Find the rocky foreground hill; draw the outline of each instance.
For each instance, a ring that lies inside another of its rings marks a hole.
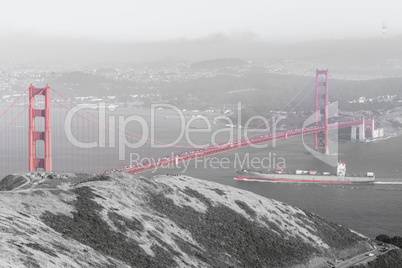
[[[367,251],[371,247],[366,238],[346,228],[310,213],[277,201],[265,198],[243,190],[184,176],[161,176],[146,178],[123,173],[95,176],[85,174],[59,173],[29,173],[7,176],[0,183],[0,267],[300,267],[329,267],[327,263]]]

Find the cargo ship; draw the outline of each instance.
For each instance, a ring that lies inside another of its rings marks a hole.
[[[324,172],[320,174],[315,170],[306,171],[304,170],[297,170],[293,173],[289,173],[285,172],[282,168],[277,168],[273,171],[261,171],[241,170],[237,170],[238,177],[234,178],[237,180],[252,181],[285,182],[296,183],[371,183],[375,181],[375,176],[373,172],[368,172],[363,175],[352,175],[346,174],[346,165],[343,161],[342,163],[338,163],[336,173]]]

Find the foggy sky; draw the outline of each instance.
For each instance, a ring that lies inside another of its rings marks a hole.
[[[75,0],[65,1],[43,0],[17,0],[3,2],[0,9],[0,60],[42,59],[57,60],[95,58],[103,57],[107,59],[125,59],[124,48],[128,51],[132,60],[154,56],[163,57],[181,57],[177,51],[181,50],[185,57],[205,54],[211,57],[222,54],[221,56],[236,56],[236,51],[241,51],[243,56],[250,54],[247,50],[258,47],[257,51],[263,51],[261,43],[306,42],[319,39],[331,39],[382,38],[382,24],[386,21],[388,39],[402,34],[402,21],[400,0],[347,0],[329,1],[305,0],[301,1],[287,0],[263,0],[255,1],[225,0],[151,0],[147,1],[129,0],[108,1],[104,0]]]
[[[380,35],[383,21],[386,21],[390,33],[397,34],[402,34],[402,17],[400,13],[402,6],[399,0],[330,0],[326,1],[308,0],[299,1],[291,0],[260,0],[256,1],[230,0],[150,0],[146,1],[132,0],[118,0],[114,1],[102,0],[75,0],[65,1],[43,0],[16,0],[14,1],[2,1],[0,12],[0,33],[25,33],[33,36],[65,38],[85,38],[109,41],[150,41],[183,38],[197,38],[220,32],[226,33],[237,32],[252,32],[266,40],[293,40],[326,37],[342,38],[347,37],[360,37]]]

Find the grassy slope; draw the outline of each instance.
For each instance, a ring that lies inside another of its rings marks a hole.
[[[183,267],[196,266],[227,267],[231,266],[266,267],[292,266],[307,267],[345,256],[345,252],[354,253],[365,249],[364,238],[339,225],[327,221],[317,216],[274,200],[267,199],[245,191],[183,176],[177,177],[162,176],[155,178],[143,178],[120,173],[111,176],[93,176],[82,174],[66,174],[47,176],[23,175],[28,183],[20,184],[20,176],[14,176],[18,181],[13,190],[0,193],[2,232],[0,247],[2,265],[28,265],[34,267],[68,266],[73,267],[108,266],[155,267]],[[5,183],[9,189],[10,177]]]

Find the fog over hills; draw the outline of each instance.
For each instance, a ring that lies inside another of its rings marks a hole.
[[[217,33],[201,38],[191,38],[175,39],[164,41],[142,42],[135,43],[109,42],[84,39],[43,38],[26,34],[2,34],[0,38],[1,42],[0,60],[15,61],[56,61],[96,63],[115,62],[135,63],[153,61],[170,60],[177,60],[194,61],[218,58],[264,59],[268,60],[289,59],[319,60],[328,65],[372,65],[382,64],[388,61],[402,58],[402,36],[391,36],[386,38],[374,37],[350,39],[327,39],[302,42],[279,42],[262,40],[256,35],[250,32],[236,32],[231,34]]]

